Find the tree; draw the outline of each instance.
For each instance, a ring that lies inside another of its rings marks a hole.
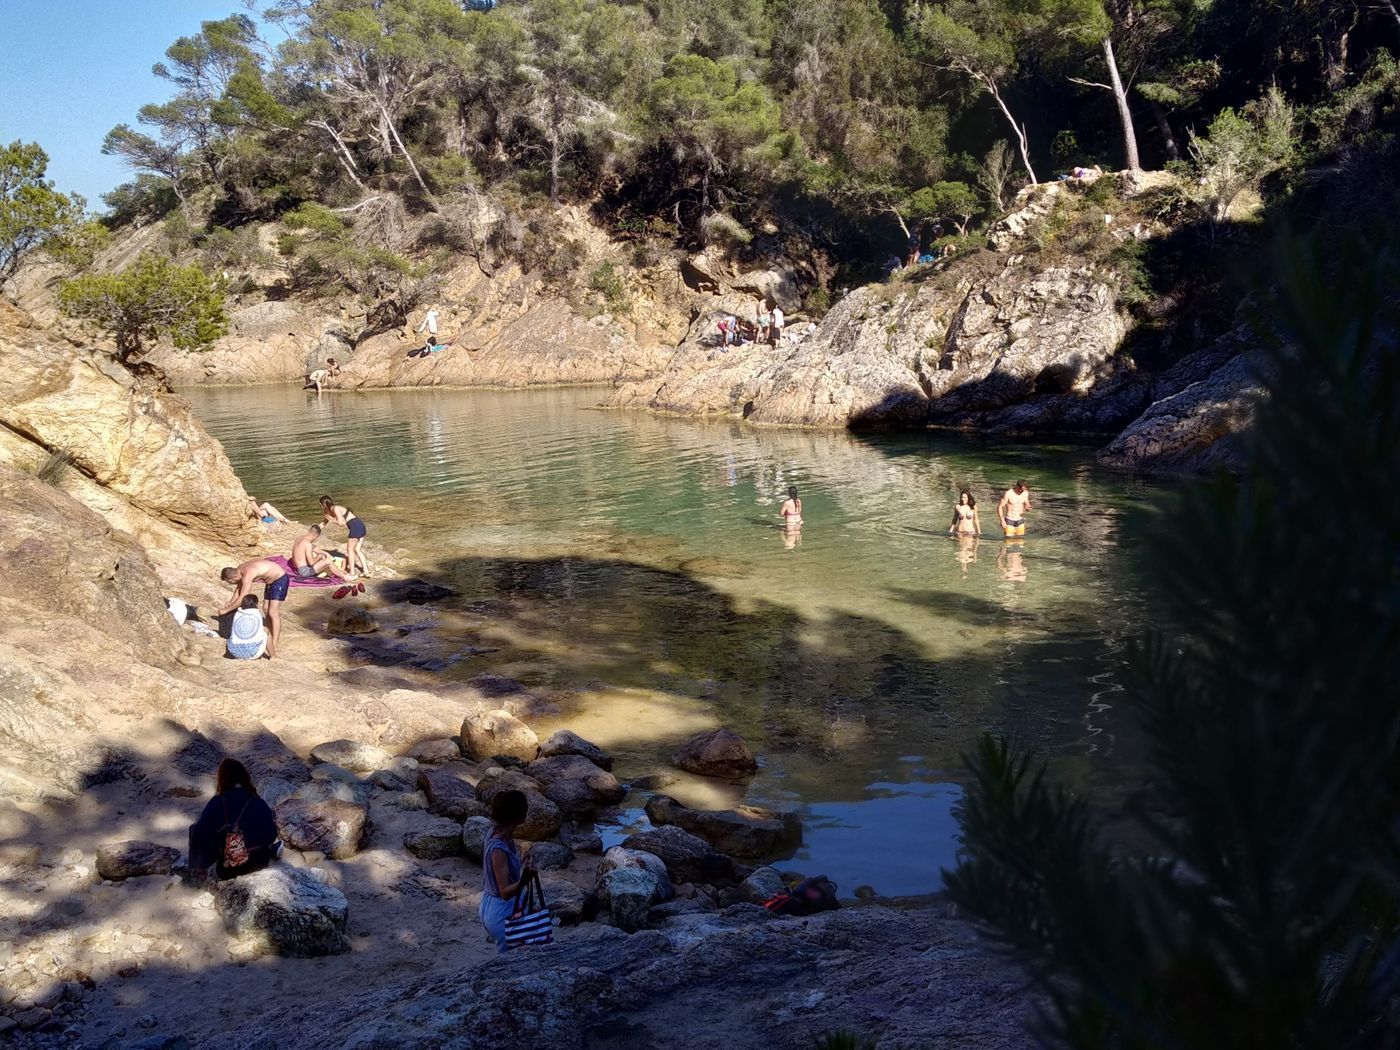
[[[1129,34],[1142,22],[1142,0],[1054,0],[1048,23],[1053,33],[1069,43],[1094,44],[1102,53],[1109,82],[1105,83],[1074,77],[1069,78],[1075,83],[1109,91],[1113,96],[1123,138],[1126,169],[1135,171],[1141,168],[1135,130],[1128,98],[1128,90],[1120,71],[1114,40],[1115,34]]]
[[[1400,273],[1394,237],[1383,232],[1368,243],[1357,237],[1285,248],[1274,288],[1260,290],[1257,323],[1269,396],[1259,405],[1243,474],[1189,484],[1152,530],[1147,547],[1161,623],[1134,654],[1126,697],[1143,729],[1148,751],[1126,844],[1110,845],[1100,820],[1019,750],[987,738],[970,761],[974,779],[961,806],[964,857],[946,878],[952,898],[1028,965],[1054,1007],[1044,1034],[1053,1044],[1083,1048],[1322,1048],[1400,1046],[1400,826],[1397,822],[1400,716],[1394,685],[1400,672],[1400,507],[1344,500],[1325,516],[1314,513],[1319,477],[1344,477],[1360,491],[1382,491],[1400,466],[1400,313],[1394,293]]]
[[[143,254],[130,268],[118,274],[87,274],[62,284],[59,294],[60,311],[71,317],[91,321],[115,338],[118,359],[125,363],[142,354],[149,343],[167,335],[178,349],[197,349],[224,335],[227,329],[222,282],[212,279],[198,266],[179,266],[163,256]]]
[[[1265,178],[1289,162],[1297,149],[1293,129],[1293,110],[1276,88],[1240,112],[1226,108],[1209,124],[1207,136],[1192,136],[1189,149],[1197,178],[1192,188],[1213,226],[1218,226],[1227,219],[1230,207],[1244,190],[1258,186]]]
[[[922,188],[914,193],[905,204],[902,211],[911,224],[917,220],[948,217],[955,220],[960,235],[965,235],[967,224],[978,210],[978,200],[973,190],[963,182],[941,181],[929,187]]]
[[[72,233],[83,221],[85,202],[79,195],[66,195],[56,191],[51,180],[45,179],[48,157],[39,145],[17,140],[0,149],[0,284],[13,276],[26,253],[51,239]]]
[[[1039,182],[1030,161],[1029,142],[1025,125],[1014,116],[1005,98],[1004,87],[1015,72],[1017,64],[1016,38],[1026,31],[1027,14],[1004,0],[944,0],[940,3],[915,11],[913,24],[919,39],[930,52],[938,66],[969,81],[992,99],[1014,134],[1023,164],[1032,184]]]

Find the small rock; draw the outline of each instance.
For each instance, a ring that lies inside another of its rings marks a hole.
[[[47,1009],[39,1007],[32,1007],[14,1015],[14,1020],[23,1030],[33,1030],[48,1022],[52,1013]]]
[[[327,633],[334,635],[355,635],[373,633],[379,629],[379,624],[369,612],[357,607],[340,606],[331,613],[327,623]]]
[[[343,953],[351,948],[345,932],[349,903],[340,891],[325,884],[307,871],[280,866],[273,866],[258,872],[221,882],[216,889],[217,908],[231,933],[260,936],[276,954],[292,957],[314,957]]]
[[[435,765],[443,762],[459,760],[463,755],[456,741],[450,738],[420,741],[409,750],[408,756],[422,764]]]
[[[595,918],[598,908],[598,901],[595,897],[567,880],[557,878],[542,878],[541,884],[549,911],[559,919],[561,925],[570,926]]]
[[[175,848],[138,840],[128,840],[100,845],[97,850],[96,869],[101,878],[116,881],[134,877],[169,874],[176,863],[180,860],[181,852]]]
[[[678,782],[680,778],[679,774],[669,771],[658,771],[633,779],[628,786],[631,790],[658,791]]]
[[[393,804],[396,808],[407,811],[426,810],[429,804],[426,795],[420,791],[410,791],[401,793],[394,799]]]
[[[443,767],[417,770],[416,784],[426,797],[430,806],[437,812],[453,819],[464,819],[484,812],[484,807],[478,797],[477,782],[468,778],[466,767],[459,763]]]
[[[524,855],[532,860],[539,871],[561,870],[567,868],[574,858],[574,852],[562,843],[550,841],[530,843]]]
[[[499,754],[510,755],[527,761],[534,758],[539,746],[539,739],[532,730],[517,718],[502,709],[490,713],[468,715],[463,721],[461,732],[464,752],[470,757],[480,760]]]
[[[734,863],[703,840],[677,827],[665,826],[660,828],[633,834],[623,841],[622,847],[653,854],[661,858],[673,878],[678,881],[719,884],[734,883],[736,874]]]
[[[879,896],[876,890],[872,887],[868,885],[862,885],[855,888],[854,894],[857,899],[864,900],[871,900]]]
[[[609,872],[618,868],[628,867],[643,868],[657,877],[657,891],[652,903],[659,903],[671,899],[675,892],[665,864],[659,857],[642,851],[616,846],[608,849],[598,867],[596,891],[603,900],[607,901],[607,893],[603,879]]]
[[[293,798],[282,801],[273,809],[279,834],[287,847],[303,851],[318,850],[335,859],[345,859],[354,855],[368,839],[370,824],[367,808],[335,798],[322,801]]]
[[[740,900],[761,905],[775,896],[786,891],[787,887],[778,872],[770,867],[760,867],[747,877],[738,887]]]
[[[603,749],[568,730],[558,730],[538,746],[538,758],[548,758],[569,755],[582,756],[603,770],[611,771],[613,767],[613,757]]]
[[[582,755],[569,754],[539,759],[529,764],[526,772],[540,784],[542,793],[559,807],[562,813],[573,818],[590,816],[600,807],[619,803],[626,793],[615,777]]]
[[[455,821],[447,818],[436,818],[419,828],[406,834],[403,841],[409,852],[420,859],[434,860],[463,854],[463,827]]]
[[[674,756],[673,761],[680,768],[689,772],[718,777],[738,777],[754,772],[758,767],[752,751],[741,737],[724,727],[700,733],[686,742]]]
[[[683,915],[709,913],[717,910],[715,903],[703,894],[692,898],[674,900],[651,907],[648,918],[649,922],[657,923]]]
[[[394,758],[385,750],[377,746],[344,739],[319,744],[311,749],[311,758],[318,763],[329,763],[357,773],[366,774],[388,766]]]
[[[646,926],[652,903],[659,890],[657,875],[648,869],[628,866],[615,868],[603,875],[602,884],[615,924],[626,932],[633,932]]]
[[[18,1023],[11,1017],[0,1015],[0,1036],[6,1035],[18,1027]]]
[[[583,834],[560,835],[560,841],[575,853],[601,854],[603,850],[603,841],[601,835],[596,832],[590,832]]]

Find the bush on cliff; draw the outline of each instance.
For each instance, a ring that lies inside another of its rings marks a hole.
[[[117,355],[124,363],[141,354],[149,343],[167,335],[181,350],[205,346],[227,332],[223,283],[210,277],[196,265],[180,266],[161,256],[143,255],[128,269],[118,274],[88,274],[64,283],[59,292],[59,307],[67,316],[90,321],[115,338]]]
[[[1400,826],[1396,822],[1400,720],[1394,684],[1400,677],[1400,516],[1394,500],[1369,498],[1392,488],[1400,457],[1400,316],[1395,293],[1400,256],[1384,241],[1288,250],[1273,294],[1261,295],[1261,335],[1276,346],[1245,476],[1193,484],[1161,519],[1150,546],[1163,629],[1137,648],[1128,693],[1149,743],[1143,789],[1128,816],[1155,846],[1141,852],[1114,847],[1086,803],[1053,782],[1031,756],[989,737],[970,760],[973,779],[961,811],[965,855],[946,880],[952,897],[1029,965],[1055,1006],[1043,1033],[1056,1045],[1079,1047],[1278,1047],[1395,1046],[1400,1038]],[[1333,479],[1345,479],[1345,492],[1328,493]]]

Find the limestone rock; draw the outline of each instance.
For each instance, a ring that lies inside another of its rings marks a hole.
[[[370,828],[369,815],[365,808],[352,802],[332,798],[321,802],[294,797],[281,802],[273,809],[279,833],[286,846],[301,851],[319,851],[334,859],[345,859],[354,855],[367,841]]]
[[[261,937],[277,955],[296,957],[315,957],[342,953],[351,950],[345,931],[348,915],[348,902],[339,890],[326,885],[306,870],[275,865],[261,871],[219,883],[215,895],[216,907],[230,932]]]
[[[488,759],[496,755],[509,755],[527,761],[534,758],[539,746],[538,737],[528,726],[504,710],[498,710],[489,713],[469,715],[463,721],[461,732],[464,752],[470,757],[477,759]]]
[[[463,851],[467,857],[479,865],[483,860],[486,840],[488,839],[494,826],[492,820],[486,816],[473,816],[466,819],[461,828],[461,839]]]
[[[408,755],[420,763],[426,765],[434,765],[444,762],[459,760],[462,756],[461,750],[456,741],[450,738],[424,740],[416,744],[409,750]]]
[[[102,844],[98,847],[96,855],[96,870],[101,879],[120,880],[133,877],[169,874],[181,856],[181,851],[174,848],[137,840],[128,840],[119,842]]]
[[[368,611],[352,606],[348,607],[342,605],[333,610],[327,622],[327,632],[333,635],[355,635],[373,633],[379,629],[378,623]]]
[[[761,905],[775,896],[786,891],[788,887],[778,872],[770,867],[759,867],[740,883],[738,890],[740,899],[752,903]]]
[[[659,880],[654,873],[644,868],[630,867],[613,868],[603,876],[602,887],[615,923],[624,931],[631,932],[645,928],[651,906],[658,892]]]
[[[409,852],[420,859],[431,860],[460,855],[464,852],[463,837],[463,826],[453,820],[445,818],[436,818],[406,834],[403,841]]]
[[[650,853],[662,859],[673,879],[683,882],[722,884],[734,882],[737,873],[733,862],[700,838],[675,826],[666,826],[658,829],[636,833],[627,837],[622,844],[624,848]]]
[[[558,730],[538,746],[538,755],[540,759],[569,755],[578,755],[584,757],[601,769],[611,772],[613,765],[613,757],[603,749],[568,730]]]
[[[336,740],[314,746],[311,751],[311,758],[316,762],[333,764],[357,773],[366,774],[387,767],[394,758],[388,752],[377,746],[349,740]]]
[[[796,813],[772,811],[761,807],[742,805],[730,810],[707,811],[690,809],[668,796],[658,795],[647,801],[645,811],[654,825],[675,825],[703,839],[723,853],[742,857],[755,858],[790,852],[800,845],[802,837],[801,821]]]
[[[727,777],[741,776],[756,771],[757,765],[753,753],[742,738],[728,729],[720,728],[700,733],[686,742],[675,755],[673,760],[678,767],[686,771],[705,775]]]
[[[528,774],[540,783],[543,794],[557,805],[565,816],[576,817],[589,816],[601,807],[618,803],[624,798],[625,791],[614,776],[580,754],[566,754],[555,757],[537,759],[527,767]]]
[[[525,851],[525,856],[532,860],[539,871],[561,870],[567,868],[574,858],[573,851],[560,842],[545,841],[531,843]]]
[[[604,878],[609,872],[621,868],[641,868],[651,873],[656,879],[656,890],[652,903],[661,903],[674,897],[674,890],[670,875],[664,862],[660,857],[644,851],[615,846],[607,850],[598,866],[596,889],[601,899],[606,901],[608,897]]]

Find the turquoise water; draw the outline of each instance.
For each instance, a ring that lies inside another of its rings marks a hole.
[[[864,882],[884,893],[931,892],[954,854],[960,755],[983,729],[1007,730],[1046,749],[1063,772],[1081,787],[1113,791],[1128,782],[1124,720],[1115,703],[1125,647],[1147,608],[1133,568],[1134,515],[1153,493],[1094,465],[1088,448],[986,444],[940,435],[864,437],[840,433],[764,429],[594,410],[598,390],[331,392],[320,398],[289,388],[201,389],[187,394],[253,494],[303,521],[317,518],[316,497],[326,492],[367,520],[370,539],[461,589],[442,628],[454,653],[443,675],[507,674],[561,698],[556,720],[614,750],[623,777],[662,768],[677,743],[700,727],[725,724],[747,737],[764,764],[750,784],[734,787],[689,777],[667,791],[694,805],[728,804],[736,799],[801,806],[809,831],[803,851],[782,866],[829,873],[847,892]],[[1036,503],[1024,542],[1007,544],[994,536],[999,492],[1019,477],[1029,482]],[[944,535],[959,487],[973,489],[987,538],[964,546]],[[777,528],[776,512],[789,484],[799,486],[806,521],[799,539]],[[637,820],[635,798],[621,823]]]

